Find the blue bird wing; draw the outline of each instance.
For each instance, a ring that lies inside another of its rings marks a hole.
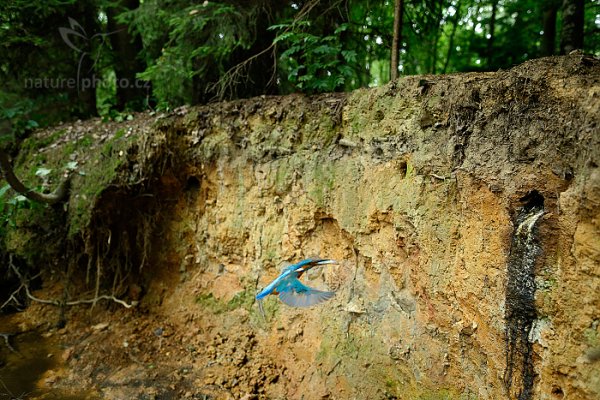
[[[290,275],[295,272],[291,269],[287,269],[282,272],[279,276],[264,288],[256,295],[256,300],[260,300],[272,293],[277,289],[278,292],[280,286],[284,285]]]
[[[325,292],[310,288],[304,285],[297,279],[307,270],[313,267],[320,265],[332,264],[337,263],[333,260],[316,258],[302,260],[298,263],[291,265],[285,267],[277,278],[261,290],[256,296],[256,300],[260,301],[270,294],[288,292],[294,293],[294,296],[301,298],[300,300],[288,300],[291,302],[298,302],[298,305],[288,303],[280,296],[283,302],[292,306],[301,307],[305,307],[313,305],[329,299],[335,294],[332,292]]]
[[[279,293],[280,300],[287,305],[294,307],[309,307],[320,303],[330,299],[336,294],[333,292],[322,291],[305,286],[297,279],[293,278],[289,278],[281,285],[277,289]]]

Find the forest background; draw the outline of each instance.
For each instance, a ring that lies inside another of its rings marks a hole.
[[[56,0],[42,1],[14,0],[0,3],[0,136],[7,142],[14,142],[35,128],[72,120],[100,116],[107,120],[131,119],[134,111],[170,110],[179,106],[264,95],[349,91],[360,87],[381,85],[398,76],[473,71],[493,71],[510,67],[532,58],[568,53],[577,49],[600,56],[600,3],[593,0],[400,0],[393,1],[345,0],[278,1],[272,0],[204,1],[172,0]]]

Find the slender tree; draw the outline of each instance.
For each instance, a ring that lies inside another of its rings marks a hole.
[[[557,15],[559,7],[559,2],[556,0],[549,0],[545,2],[542,12],[542,25],[543,33],[541,41],[540,52],[541,56],[550,56],[555,53],[556,41],[556,27]]]
[[[395,0],[394,13],[393,39],[392,44],[391,55],[390,76],[391,80],[397,79],[398,75],[399,62],[399,58],[400,48],[402,44],[402,30],[403,22],[404,4],[404,0]]]
[[[430,73],[434,74],[436,73],[436,69],[438,54],[438,48],[440,37],[440,31],[442,30],[443,18],[443,11],[445,6],[444,2],[440,1],[441,2],[432,2],[431,6],[433,19],[433,29],[432,33],[433,37],[433,46],[430,53],[431,59],[429,71]]]
[[[447,53],[443,68],[441,73],[445,74],[449,65],[453,50],[454,46],[454,41],[456,34],[458,23],[460,20],[461,2],[462,1],[458,0],[455,6],[455,13],[454,17],[452,21],[452,29],[450,34]]]
[[[127,107],[135,109],[141,109],[145,100],[149,94],[149,90],[147,85],[142,84],[142,81],[136,81],[136,74],[144,71],[145,66],[141,59],[140,54],[143,48],[141,38],[139,34],[130,30],[128,25],[119,21],[118,15],[125,11],[136,9],[139,5],[139,0],[120,0],[110,4],[106,10],[109,35],[115,61],[114,68],[117,81],[116,96],[116,108],[121,111]]]
[[[488,68],[491,68],[493,64],[494,46],[496,22],[497,11],[499,0],[492,0],[492,13],[490,18],[489,29],[489,36],[487,44],[487,49],[486,53],[487,57],[487,64]]]

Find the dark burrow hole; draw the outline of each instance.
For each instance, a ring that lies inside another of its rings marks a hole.
[[[522,203],[523,210],[525,213],[535,208],[540,209],[544,207],[544,197],[537,190],[533,190],[518,200]]]
[[[407,162],[405,161],[401,161],[398,167],[398,168],[400,175],[402,178],[406,177],[407,171]]]
[[[186,183],[184,189],[186,191],[196,191],[200,189],[200,181],[197,177],[193,176],[189,176],[186,181]]]
[[[562,398],[564,397],[564,393],[562,389],[560,387],[554,386],[551,391],[552,395],[556,398]]]

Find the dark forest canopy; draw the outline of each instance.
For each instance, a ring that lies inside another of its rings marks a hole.
[[[491,71],[509,67],[535,57],[566,53],[578,49],[600,56],[600,4],[592,0],[333,0],[291,1],[271,0],[213,1],[163,0],[48,0],[42,1],[14,0],[0,3],[0,128],[3,134],[22,135],[32,128],[62,120],[100,115],[106,118],[124,119],[130,111],[149,109],[169,109],[185,104],[194,104],[266,94],[311,93],[351,90],[360,87],[381,85],[389,80],[393,44],[397,43],[395,62],[398,66],[398,76],[417,74],[435,74],[466,71]],[[398,29],[394,30],[394,15],[401,15],[396,20]]]

